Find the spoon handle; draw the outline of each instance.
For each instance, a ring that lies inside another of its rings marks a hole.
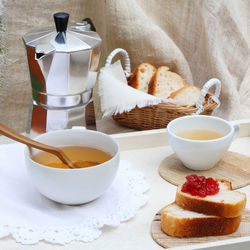
[[[55,155],[65,164],[71,168],[75,168],[74,167],[73,163],[72,163],[61,149],[35,141],[27,137],[20,134],[16,131],[0,123],[0,134],[1,134],[14,140],[27,145],[41,150],[46,152],[51,153]]]

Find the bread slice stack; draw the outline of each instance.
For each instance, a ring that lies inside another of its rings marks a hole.
[[[171,236],[180,237],[197,237],[210,236],[230,234],[236,231],[240,224],[241,220],[241,216],[231,218],[227,218],[203,214],[185,210],[179,206],[175,203],[172,203],[164,208],[162,212],[161,223],[161,227],[162,231]]]
[[[170,236],[183,237],[193,237],[210,236],[230,234],[236,231],[240,224],[242,211],[244,210],[246,203],[246,194],[237,191],[233,191],[230,182],[223,180],[217,180],[219,187],[219,191],[217,194],[201,197],[187,193],[182,191],[182,185],[179,185],[176,194],[176,198],[175,202],[168,205],[163,208],[161,216],[161,230]]]
[[[174,100],[176,104],[192,106],[196,104],[201,91],[201,89],[193,85],[187,84],[182,77],[178,74],[174,72],[170,71],[169,66],[161,66],[157,69],[151,64],[147,63],[143,63],[137,66],[135,70],[128,80],[128,84],[132,87],[149,94],[165,99],[170,98]]]

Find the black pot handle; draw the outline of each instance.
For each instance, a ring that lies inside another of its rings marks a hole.
[[[90,18],[86,18],[81,21],[85,22],[84,21],[88,23],[90,26],[90,30],[96,32],[96,29],[91,19]]]

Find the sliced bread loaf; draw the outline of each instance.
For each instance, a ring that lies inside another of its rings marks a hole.
[[[200,95],[201,89],[193,85],[187,85],[182,88],[172,93],[169,97],[176,101],[177,104],[188,105],[192,106],[195,105]]]
[[[196,237],[217,235],[221,235],[230,234],[236,231],[240,225],[241,219],[241,215],[233,218],[226,218],[215,216],[211,216],[200,213],[185,210],[179,206],[175,203],[171,203],[171,204],[163,208],[161,215],[161,227],[162,231],[171,236],[182,237]]]
[[[156,72],[156,68],[152,65],[148,63],[143,63],[138,66],[137,67],[132,75],[128,80],[128,84],[132,87],[142,91],[146,93],[148,93],[148,86],[152,78]]]
[[[230,182],[223,180],[217,180],[219,184],[219,191],[217,194],[204,197],[194,196],[181,190],[183,184],[179,185],[176,194],[176,204],[184,209],[192,211],[209,215],[213,215],[217,216],[230,218],[240,216],[246,204],[246,195],[238,191],[232,191],[231,184]]]
[[[168,98],[172,93],[181,88],[185,86],[186,84],[182,77],[179,75],[173,72],[169,71],[169,68],[166,66],[163,66],[159,67],[156,73],[151,80],[149,84],[148,93],[161,98]]]

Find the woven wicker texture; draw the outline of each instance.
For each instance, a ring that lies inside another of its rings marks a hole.
[[[197,109],[195,106],[178,105],[170,103],[161,103],[154,106],[149,106],[142,108],[135,108],[129,112],[125,112],[120,114],[113,115],[113,119],[120,124],[125,126],[139,130],[148,130],[152,129],[165,128],[170,121],[176,118],[183,116],[190,115],[196,113]],[[207,97],[203,106],[204,110],[203,115],[211,115],[214,109],[218,105],[214,101]]]

